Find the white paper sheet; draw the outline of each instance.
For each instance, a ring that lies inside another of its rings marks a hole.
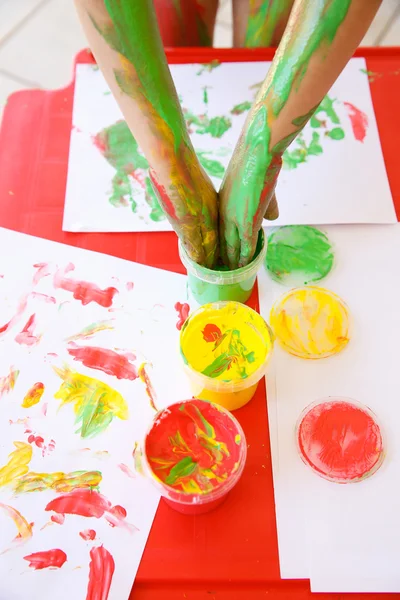
[[[328,95],[333,101],[334,114],[318,113],[320,127],[305,126],[302,142],[295,141],[289,149],[277,188],[281,216],[275,224],[302,223],[387,223],[396,221],[393,204],[382,155],[377,127],[370,93],[365,59],[359,58],[350,60]],[[116,166],[106,160],[93,141],[97,134],[122,119],[122,115],[99,70],[91,65],[77,65],[68,177],[63,227],[67,231],[151,231],[170,230],[169,224],[158,211],[153,217],[146,199],[146,168],[127,169],[128,191],[113,188],[113,178],[119,179]],[[211,70],[203,66],[190,64],[171,65],[171,70],[186,116],[194,146],[210,176],[218,166],[220,173],[211,179],[218,189],[246,117],[248,107],[253,100],[259,83],[263,81],[270,65],[267,61],[266,62],[224,63]],[[365,113],[368,123],[366,137],[362,142],[355,139],[345,102],[349,103]],[[208,131],[212,118],[224,118],[228,128],[217,133]],[[321,154],[312,156],[300,144],[308,148],[313,135],[318,137]],[[305,161],[290,169],[288,157],[299,151],[307,156]],[[331,139],[327,133],[340,129],[345,134],[343,139]],[[235,107],[241,105],[244,112],[235,115]]]
[[[155,402],[158,409],[189,395],[189,387],[179,363],[176,302],[186,302],[186,277],[95,253],[0,229],[0,315],[0,365],[0,597],[9,600],[86,597],[92,549],[103,546],[116,563],[108,600],[123,600],[128,598],[159,501],[158,492],[136,471],[132,454],[155,413],[143,382],[132,373],[144,362],[157,396]],[[15,486],[26,473],[14,472],[12,482],[7,485],[5,466],[16,442],[21,442],[32,457],[25,470],[31,473],[70,473],[74,471],[100,471],[102,475],[98,490],[114,507],[123,506],[128,514],[112,527],[107,520],[111,518],[109,510],[97,518],[66,513],[63,525],[51,519],[63,519],[56,511],[45,510],[50,501],[61,497],[61,489],[15,493]],[[55,396],[63,382],[53,367],[63,369],[67,366],[80,374],[97,380],[96,386],[106,384],[122,396],[127,406],[127,414],[116,413],[108,425],[96,428],[87,415],[85,423],[92,423],[91,435],[84,437],[76,432],[82,424],[74,411],[71,385],[64,403]],[[100,357],[77,360],[76,349],[82,347],[109,349],[126,358],[124,374],[103,360],[103,370],[99,370]],[[32,554],[60,548],[68,557],[62,568],[34,570],[24,558]],[[25,409],[22,404],[29,389],[37,382],[44,383],[45,392],[37,404]],[[14,539],[18,532],[9,509],[18,511],[23,516],[28,539]],[[98,286],[97,302],[83,294],[84,283],[71,289],[71,281],[90,281]],[[65,275],[66,289],[57,289],[56,273],[70,263],[76,266]],[[6,381],[12,367],[19,372],[14,389]],[[79,532],[94,529],[95,540],[83,540]],[[117,288],[109,307],[110,296],[100,291],[111,287]],[[90,336],[84,329],[97,322],[97,332]],[[28,323],[31,315],[36,315],[32,324]],[[22,310],[19,319],[17,313],[18,304]],[[97,593],[102,585],[98,578]]]
[[[344,592],[400,591],[399,563],[400,555],[399,533],[400,521],[396,500],[400,469],[400,417],[397,348],[400,335],[400,313],[398,309],[398,296],[400,289],[400,270],[398,264],[400,253],[400,225],[382,226],[332,226],[323,228],[334,245],[335,265],[330,274],[318,284],[339,294],[350,307],[352,326],[350,342],[344,352],[327,359],[308,361],[288,355],[277,344],[275,357],[276,401],[277,409],[275,426],[278,432],[277,448],[272,447],[281,573],[284,578],[310,577],[313,591]],[[300,461],[295,444],[295,425],[303,409],[312,402],[327,396],[350,397],[370,407],[379,418],[385,435],[387,454],[384,464],[374,476],[359,483],[342,485],[326,482],[313,473]],[[260,303],[262,313],[267,317],[273,302],[288,289],[272,281],[264,270],[259,277]],[[275,411],[269,408],[269,418],[273,423]]]

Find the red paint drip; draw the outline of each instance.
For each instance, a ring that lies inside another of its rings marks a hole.
[[[174,221],[178,221],[178,218],[176,214],[175,208],[170,199],[165,189],[162,185],[157,182],[154,171],[150,169],[149,174],[151,180],[158,197],[159,201],[163,208],[170,218]]]
[[[380,430],[372,415],[365,409],[344,400],[333,400],[318,404],[309,410],[302,419],[298,431],[298,444],[303,461],[321,476],[334,482],[343,483],[359,480],[373,473],[380,465],[383,459],[383,444]]]
[[[73,297],[84,305],[94,302],[102,306],[107,308],[111,307],[115,295],[119,291],[114,287],[109,287],[103,290],[96,285],[86,281],[74,280],[64,276],[68,273],[74,270],[75,266],[70,262],[64,269],[59,269],[54,276],[53,284],[56,289],[61,289],[73,293]]]
[[[180,330],[188,317],[189,316],[190,308],[189,304],[185,303],[181,304],[180,302],[177,302],[174,307],[175,309],[178,313],[178,320],[176,326],[177,329]]]
[[[40,341],[41,337],[40,335],[38,336],[34,335],[33,331],[35,326],[35,314],[32,314],[29,318],[25,326],[20,333],[16,335],[15,340],[19,344],[28,346],[32,346],[36,344]]]
[[[96,531],[92,529],[88,529],[84,530],[79,533],[80,537],[86,541],[91,541],[95,539],[96,537]]]
[[[344,105],[347,109],[351,124],[354,136],[357,141],[363,142],[366,136],[367,132],[368,124],[369,124],[367,115],[362,111],[350,103],[344,101]]]
[[[67,556],[63,550],[57,549],[53,549],[51,550],[34,553],[24,557],[24,560],[30,561],[28,566],[36,570],[40,570],[46,568],[61,568],[67,560]]]
[[[91,549],[90,553],[91,561],[89,565],[89,580],[87,590],[86,600],[107,600],[109,593],[115,568],[115,563],[113,558],[109,551],[102,546]]]
[[[127,379],[133,381],[138,378],[138,373],[135,365],[131,364],[127,356],[119,354],[114,351],[98,347],[79,347],[78,345],[71,343],[68,348],[68,352],[75,360],[80,362],[87,367],[105,372],[106,374],[114,376],[118,379]]]

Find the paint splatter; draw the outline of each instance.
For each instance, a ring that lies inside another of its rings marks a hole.
[[[205,72],[211,72],[215,69],[219,67],[222,63],[217,59],[215,59],[211,61],[211,62],[203,64],[202,65],[200,69],[197,73],[198,76],[202,75]]]
[[[92,323],[86,327],[78,333],[71,336],[66,339],[67,342],[69,342],[81,340],[88,339],[92,337],[96,334],[102,331],[110,330],[114,330],[113,320],[106,320]]]
[[[285,294],[276,302],[271,311],[270,318],[270,324],[281,346],[290,354],[307,359],[321,359],[341,352],[349,342],[349,313],[346,305],[341,298],[332,292],[322,288],[310,286],[303,288],[296,288]]]
[[[137,369],[135,365],[130,362],[126,356],[112,350],[98,347],[80,347],[75,344],[70,344],[66,351],[77,361],[89,368],[102,371],[107,374],[114,376],[118,379],[125,379],[133,381],[138,377]]]
[[[44,383],[38,382],[31,387],[27,393],[24,398],[21,406],[24,408],[29,408],[39,403],[43,395],[45,388]]]
[[[156,393],[153,386],[150,378],[146,370],[146,363],[144,363],[139,367],[138,374],[140,379],[145,385],[146,393],[150,400],[150,404],[151,408],[157,411],[156,402]]]
[[[118,463],[118,468],[126,475],[130,478],[134,479],[135,477],[135,475],[133,471],[126,465],[122,463],[120,463],[119,465]]]
[[[57,302],[55,297],[47,295],[48,294],[39,293],[34,291],[30,294],[32,298],[44,301],[45,303],[52,304],[56,304]]]
[[[317,474],[330,481],[343,483],[359,481],[373,474],[381,466],[384,456],[383,442],[380,429],[371,412],[366,408],[342,399],[331,399],[327,401],[319,403],[306,410],[298,428],[297,437],[301,457],[305,463],[313,469]]]
[[[14,538],[13,543],[23,543],[27,542],[31,537],[32,539],[33,532],[32,528],[33,524],[28,523],[21,513],[12,506],[0,503],[0,508],[8,517],[12,519],[17,529],[17,536]]]
[[[50,489],[58,493],[67,493],[79,489],[97,490],[102,479],[102,475],[100,471],[76,471],[65,474],[61,472],[51,473],[40,473],[30,472],[22,477],[14,484],[14,489],[17,494],[24,493],[44,491]]]
[[[366,114],[352,104],[344,101],[344,106],[346,107],[350,120],[354,136],[357,141],[363,142],[367,134],[368,122],[368,118]]]
[[[12,319],[0,328],[0,335],[5,334],[9,330],[19,321],[23,314],[27,306],[29,294],[25,294],[20,300],[15,315],[11,318]]]
[[[178,313],[178,320],[176,326],[177,329],[180,330],[188,317],[189,316],[190,308],[189,304],[177,302],[174,306],[175,309]]]
[[[74,280],[66,276],[66,274],[74,270],[75,266],[70,262],[66,267],[58,270],[54,275],[53,284],[56,289],[61,289],[73,293],[73,297],[84,305],[94,302],[103,307],[109,308],[112,304],[114,296],[119,292],[115,287],[109,287],[103,290],[96,285],[86,281]]]
[[[334,258],[330,241],[324,233],[314,227],[298,225],[281,227],[272,232],[268,239],[266,259],[266,267],[271,278],[283,284],[292,286],[303,285],[323,279],[332,269]]]
[[[104,546],[91,548],[90,554],[91,560],[89,566],[89,578],[86,597],[86,600],[107,600],[109,593],[115,568],[115,563],[113,558],[109,551],[104,548]]]
[[[183,108],[185,120],[190,132],[194,132],[201,135],[206,134],[212,135],[211,137],[219,139],[232,127],[232,120],[226,116],[218,116],[210,118],[206,114],[196,115],[192,113],[187,109]]]
[[[41,436],[35,436],[34,434],[30,434],[28,438],[28,443],[30,444],[34,444],[39,448],[43,448],[44,444],[44,438]]]
[[[11,365],[9,374],[0,378],[0,398],[5,394],[10,393],[14,388],[19,375],[20,371],[15,369]]]
[[[29,562],[29,567],[35,570],[39,570],[47,568],[61,568],[67,560],[67,555],[62,550],[58,549],[54,549],[46,551],[38,552],[22,557]]]
[[[33,285],[37,285],[43,278],[50,275],[51,271],[50,267],[48,263],[38,263],[33,265],[33,266],[36,270],[36,272],[33,278]]]
[[[35,314],[32,314],[29,318],[26,324],[20,333],[16,335],[15,340],[18,343],[22,345],[31,346],[35,345],[40,342],[41,336],[37,336],[33,332],[35,325]]]
[[[15,441],[14,445],[16,449],[9,454],[7,464],[0,469],[0,487],[3,487],[14,482],[28,473],[29,469],[29,464],[32,458],[32,449],[29,443]]]
[[[80,537],[86,541],[93,541],[96,537],[96,531],[92,529],[87,529],[80,532],[79,533]]]
[[[92,437],[106,430],[112,421],[114,417],[124,420],[128,419],[128,407],[124,399],[120,393],[99,380],[83,375],[72,370],[67,367],[61,369],[53,367],[55,371],[63,381],[62,385],[55,395],[55,398],[62,400],[62,406],[68,403],[74,404],[74,409],[76,416],[76,422],[79,426],[77,433],[80,433],[82,438]]]
[[[239,115],[251,109],[252,103],[248,101],[245,101],[241,103],[234,106],[231,111],[231,114],[235,115]]]
[[[55,514],[51,516],[51,521],[54,523],[61,525],[64,523],[65,519],[65,515],[55,513],[57,514]]]
[[[129,281],[129,282],[126,283],[126,287],[127,291],[132,291],[134,288],[134,282]]]

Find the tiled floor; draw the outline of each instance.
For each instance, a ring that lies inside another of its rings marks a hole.
[[[72,0],[0,0],[0,114],[9,94],[19,89],[36,87],[45,88],[55,88],[64,86],[70,81],[74,56],[82,48],[86,46],[86,41],[77,18]],[[383,0],[382,6],[363,41],[363,45],[400,45],[400,0]],[[231,0],[221,0],[215,35],[215,46],[227,47],[231,46]]]

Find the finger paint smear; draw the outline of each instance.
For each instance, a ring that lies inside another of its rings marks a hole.
[[[194,388],[200,385],[202,389],[196,389],[195,396],[218,403],[231,410],[240,407],[251,398],[257,386],[259,379],[264,375],[266,363],[272,349],[272,340],[268,326],[259,314],[244,305],[234,302],[222,302],[203,306],[189,317],[182,328],[180,340],[182,356]]]
[[[323,279],[332,269],[334,258],[331,244],[326,234],[313,227],[300,225],[291,225],[281,227],[272,232],[268,239],[266,259],[266,267],[269,274],[274,280],[286,285],[294,286],[303,285]]]
[[[316,473],[324,478],[337,483],[357,482],[375,473],[382,463],[384,456],[384,449],[381,431],[372,412],[362,405],[342,399],[329,399],[313,405],[304,412],[298,427],[297,440],[301,458]]]
[[[37,382],[29,389],[23,400],[22,405],[23,408],[29,408],[39,403],[42,397],[45,390],[44,384],[40,382]]]
[[[67,556],[63,550],[57,549],[53,549],[47,551],[37,552],[24,557],[24,561],[25,560],[29,562],[29,566],[35,570],[40,570],[46,568],[61,568],[67,560]]]
[[[115,562],[113,557],[108,550],[102,546],[92,548],[90,551],[89,578],[87,590],[86,600],[107,600],[109,594],[113,576],[115,569]]]
[[[343,350],[349,342],[349,314],[347,306],[341,298],[332,292],[322,288],[310,286],[306,288],[299,288],[292,290],[280,298],[272,308],[270,316],[270,324],[281,346],[289,353],[304,359],[320,359],[336,354]]]
[[[163,490],[171,488],[172,498],[179,500],[182,495],[185,503],[198,502],[203,503],[215,498],[216,493],[225,495],[230,487],[235,483],[243,468],[243,448],[245,444],[243,433],[237,422],[228,412],[214,404],[195,399],[189,401],[175,404],[158,414],[146,438],[145,445],[145,456],[153,477],[162,484]]]

